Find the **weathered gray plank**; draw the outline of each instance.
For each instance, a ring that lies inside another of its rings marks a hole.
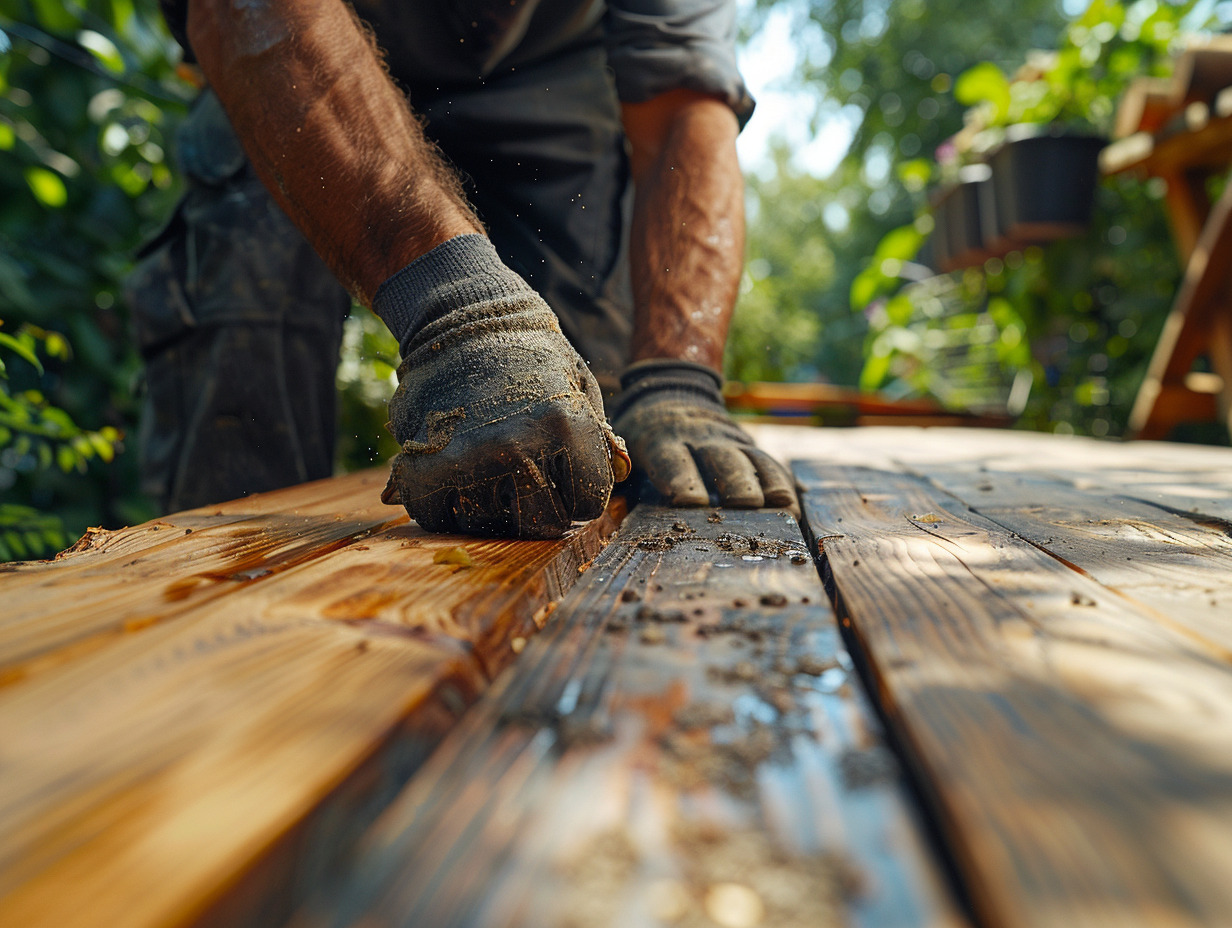
[[[887,467],[893,471],[898,464],[915,469],[946,465],[973,465],[990,472],[1049,477],[1069,481],[1082,490],[1113,492],[1183,512],[1200,513],[1232,523],[1232,449],[1145,441],[1120,442],[1010,430],[905,427],[842,429],[783,426],[750,426],[760,446],[783,459],[814,459],[857,466]]]
[[[1232,657],[1232,542],[1225,525],[1204,514],[1172,511],[1099,486],[1082,489],[1063,479],[953,465],[924,465],[911,468],[938,486],[959,497],[982,514],[1115,591],[1152,611],[1159,621],[1186,631],[1204,648],[1226,659]]]
[[[819,580],[794,521],[780,513],[726,513],[723,523],[705,512],[638,508],[515,666],[465,718],[371,831],[341,889],[331,888],[295,922],[299,925],[554,926],[657,925],[876,926],[961,925],[905,804],[900,774],[854,681]]]
[[[870,668],[881,704],[909,750],[983,922],[990,926],[1207,925],[1232,923],[1232,679],[1227,662],[1142,607],[969,509],[965,502],[913,477],[891,470],[796,463],[808,526],[822,552],[840,601],[840,611]]]

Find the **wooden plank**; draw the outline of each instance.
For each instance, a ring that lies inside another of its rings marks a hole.
[[[1200,41],[1193,42],[1176,57],[1172,80],[1172,103],[1178,107],[1195,102],[1210,102],[1222,90],[1232,84],[1232,37],[1225,35],[1214,35]]]
[[[0,924],[30,926],[278,925],[384,805],[496,671],[505,666],[598,551],[615,522],[604,518],[551,542],[504,542],[429,535],[403,518],[376,531],[362,526],[376,520],[350,509],[372,492],[369,478],[356,476],[214,509],[194,511],[104,538],[58,565],[0,577],[4,593],[12,582],[29,614],[69,615],[81,589],[103,589],[107,607],[83,609],[89,634],[116,627],[104,647],[76,648],[80,635],[68,627],[59,635],[72,655],[0,688]],[[474,567],[436,562],[464,544]],[[134,602],[155,609],[151,619],[127,628]],[[175,569],[202,567],[183,596]],[[252,550],[238,544],[253,527],[263,534]]]
[[[1217,201],[1187,264],[1183,280],[1150,362],[1146,376],[1130,415],[1129,428],[1133,434],[1151,438],[1165,437],[1169,428],[1181,419],[1174,415],[1165,416],[1163,407],[1156,411],[1157,401],[1163,389],[1174,384],[1182,384],[1196,357],[1208,350],[1216,314],[1223,315],[1228,312],[1228,267],[1232,259],[1232,189],[1228,189]]]
[[[911,468],[937,486],[965,501],[977,512],[1143,607],[1160,621],[1189,636],[1197,646],[1219,660],[1232,660],[1232,545],[1226,525],[1203,514],[1184,513],[1158,507],[1108,489],[1077,486],[1061,478],[1002,471],[994,472],[971,465]]]
[[[1172,101],[1172,82],[1170,78],[1138,77],[1132,80],[1118,103],[1113,134],[1114,138],[1120,139],[1137,132],[1155,132],[1175,112],[1176,106]]]
[[[1211,204],[1206,191],[1207,175],[1203,172],[1173,171],[1161,175],[1166,185],[1165,201],[1168,209],[1168,215],[1180,261],[1183,267],[1189,262],[1199,244],[1203,227],[1210,216]]]
[[[1232,119],[1218,112],[1198,131],[1191,131],[1184,119],[1170,132],[1171,124],[1156,137],[1140,132],[1113,143],[1100,156],[1101,169],[1106,173],[1131,172],[1160,175],[1189,170],[1219,170],[1226,167],[1229,161],[1228,143],[1232,138]]]
[[[916,470],[935,465],[970,465],[994,473],[1037,475],[1065,480],[1082,489],[1109,492],[1183,512],[1199,513],[1211,519],[1232,523],[1232,450],[1221,447],[1145,441],[1123,442],[1013,430],[988,431],[950,428],[911,428],[811,429],[781,426],[751,426],[749,430],[762,448],[784,460],[818,458],[836,463],[898,469],[903,466]]]
[[[0,618],[0,687],[85,653],[149,625],[170,621],[200,606],[337,549],[359,542],[373,533],[408,521],[405,513],[379,502],[386,474],[383,468],[176,514],[118,531],[91,530],[70,550],[50,563],[18,564],[0,572],[5,608]]]
[[[823,591],[794,520],[780,512],[724,513],[722,521],[704,511],[657,509],[639,506],[520,661],[466,717],[369,834],[340,888],[328,885],[293,925],[434,926],[791,925],[961,925],[906,807],[898,769],[854,681]]]
[[[1129,599],[969,509],[967,501],[891,470],[798,462],[807,525],[821,549],[860,658],[866,661],[884,710],[907,746],[956,858],[981,921],[988,926],[1207,925],[1232,923],[1232,739],[1232,676],[1227,663]]]
[[[724,398],[730,409],[738,410],[780,410],[796,412],[813,412],[827,406],[850,406],[857,414],[912,415],[938,415],[947,412],[934,399],[892,400],[879,394],[823,383],[748,383],[730,382],[724,386]]]

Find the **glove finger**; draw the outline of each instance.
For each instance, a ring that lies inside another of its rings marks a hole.
[[[453,515],[452,487],[442,487],[425,495],[421,492],[424,485],[414,478],[415,466],[412,456],[400,453],[393,458],[387,484],[381,495],[382,502],[391,505],[401,505],[412,519],[427,531],[449,533],[456,532],[456,522]]]
[[[511,474],[507,474],[496,481],[487,524],[480,528],[481,532],[525,538],[557,538],[569,529],[573,519],[571,509],[553,483],[545,468],[527,459]]]
[[[713,487],[719,498],[721,505],[737,508],[760,508],[765,502],[757,472],[741,447],[732,443],[723,442],[703,445],[694,449],[694,455],[707,484]]]
[[[543,470],[560,500],[564,511],[574,519],[587,521],[602,515],[610,496],[612,481],[611,469],[605,460],[597,459],[589,451],[580,455],[568,448],[564,448],[544,460]]]
[[[763,492],[765,506],[788,508],[798,515],[798,505],[793,481],[788,471],[774,458],[758,448],[745,448],[744,452],[753,464]]]
[[[503,537],[546,538],[560,537],[570,526],[571,520],[561,500],[548,483],[539,466],[524,458],[511,461],[506,457],[493,475],[454,474],[453,481],[457,485],[452,509],[456,531],[466,534]]]
[[[674,506],[708,506],[709,497],[703,480],[691,453],[683,443],[674,441],[661,441],[650,444],[643,454],[641,463],[653,487]]]
[[[572,519],[589,520],[600,516],[606,507],[614,481],[611,456],[602,421],[587,410],[566,408],[552,409],[539,420],[540,427],[550,435],[557,450],[543,456],[540,471],[546,485],[554,490],[563,506],[564,514]]]
[[[414,496],[411,488],[414,484],[403,483],[400,488],[403,505],[409,515],[420,527],[429,532],[448,534],[457,534],[461,532],[458,516],[460,511],[458,492],[455,487],[440,487],[426,494]]]

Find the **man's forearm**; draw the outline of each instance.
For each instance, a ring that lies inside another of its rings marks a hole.
[[[367,35],[341,0],[258,0],[240,5],[219,0],[189,0],[188,34],[206,77],[221,100],[260,178],[339,278],[358,297],[369,304],[378,286],[395,272],[450,237],[482,230],[451,172],[427,141],[402,95],[389,80]]]
[[[739,125],[727,104],[685,91],[645,104],[626,105],[623,113],[632,144],[635,199],[630,251],[635,306],[633,361],[651,358],[677,358],[721,369],[723,352],[742,271],[744,243],[743,181],[734,149]]]

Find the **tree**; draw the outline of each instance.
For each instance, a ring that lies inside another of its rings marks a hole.
[[[35,418],[51,416],[65,429],[80,422],[83,435],[110,436],[115,447],[129,449],[112,460],[99,444],[84,472],[17,427],[0,434],[0,504],[54,513],[70,535],[90,524],[116,525],[144,520],[153,512],[138,490],[130,437],[136,422],[138,359],[127,332],[127,315],[119,289],[138,243],[166,217],[179,192],[168,157],[171,135],[194,90],[175,76],[175,48],[156,15],[155,0],[0,0],[0,315],[8,332],[40,337],[44,350],[39,365],[12,364],[4,394]]]
[[[772,181],[751,180],[755,219],[750,225],[749,260],[768,260],[780,276],[775,283],[747,293],[737,317],[749,310],[766,319],[779,312],[786,317],[807,305],[818,318],[812,367],[822,379],[853,385],[858,381],[865,319],[849,315],[851,284],[887,231],[912,221],[928,175],[909,168],[961,128],[965,108],[952,97],[955,77],[976,63],[989,60],[1015,67],[1031,48],[1055,45],[1067,20],[1057,0],[975,2],[957,0],[759,0],[748,28],[755,32],[772,10],[789,10],[802,56],[797,80],[816,95],[812,122],[842,117],[853,127],[852,141],[836,173],[815,183],[791,175],[790,161],[781,157]],[[832,273],[823,287],[814,274],[783,278],[776,258],[776,223],[795,229],[795,248],[829,252]],[[729,356],[728,373],[739,379],[792,377],[810,366],[746,366],[747,350]],[[807,186],[814,218],[806,226],[793,226],[790,217],[804,208],[798,201]]]
[[[1116,177],[1099,186],[1090,230],[1083,236],[1023,250],[958,274],[909,284],[899,291],[898,267],[871,260],[853,285],[853,303],[873,320],[862,385],[929,394],[958,405],[1007,408],[1032,428],[1101,435],[1120,435],[1177,284],[1179,269],[1161,206],[1162,186]],[[1006,124],[1036,122],[1107,132],[1120,95],[1134,76],[1165,73],[1181,35],[1205,21],[1200,3],[1163,4],[1147,0],[1127,4],[1096,0],[1066,29],[1053,53],[1037,54],[1013,81],[991,62],[978,64],[958,78],[955,96],[970,106],[964,129],[951,146],[951,157],[976,159]],[[869,304],[879,294],[889,298]]]

